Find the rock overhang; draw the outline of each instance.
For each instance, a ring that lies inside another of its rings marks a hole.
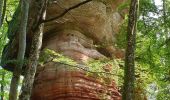
[[[81,33],[93,41],[94,44],[99,44],[105,42],[111,45],[114,43],[115,39],[114,35],[119,29],[119,25],[123,19],[120,13],[116,11],[117,7],[122,3],[126,1],[124,0],[114,0],[113,4],[109,5],[109,6],[101,2],[96,1],[92,1],[77,8],[72,10],[62,17],[56,20],[49,22],[45,23],[44,34],[43,44],[46,44],[46,40],[54,36],[65,29],[71,30],[75,30]],[[65,0],[52,0],[52,2],[48,4],[47,13],[47,19],[56,16],[56,15],[61,13],[66,9],[80,2],[85,1],[83,0],[69,0],[69,2]],[[8,44],[6,48],[3,53],[3,57],[5,55],[7,60],[11,60],[16,59],[17,54],[18,40],[18,32],[16,32],[13,39]],[[27,41],[27,45],[26,58],[27,56],[28,58],[30,49],[31,41],[33,33],[30,31],[35,19],[36,13],[36,9],[34,14],[35,5],[37,4],[32,4],[36,2],[31,2],[30,12],[28,26]],[[9,63],[9,64],[2,66],[8,70],[12,71],[15,65],[16,64]],[[104,48],[104,52],[106,49],[106,53],[108,49]],[[117,17],[117,21],[115,21],[116,19]]]

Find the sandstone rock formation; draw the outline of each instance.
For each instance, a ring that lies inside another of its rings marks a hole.
[[[73,59],[80,64],[84,63],[90,59],[99,59],[108,57],[107,51],[110,57],[115,51],[113,46],[115,39],[114,35],[119,31],[119,26],[122,20],[123,19],[119,13],[115,10],[118,5],[118,1],[116,5],[108,5],[101,2],[96,1],[92,1],[77,8],[69,12],[64,16],[56,20],[50,21],[45,24],[44,35],[44,41],[43,48],[47,48],[55,51],[60,53]],[[44,67],[39,67],[34,85],[33,93],[32,96],[32,100],[38,100],[36,99],[47,100],[98,100],[102,99],[111,100],[120,100],[121,96],[116,87],[114,80],[113,79],[111,83],[107,85],[91,76],[87,76],[85,71],[78,69],[74,70],[70,70],[67,65],[57,64],[53,62],[49,62],[46,64],[42,66]],[[47,11],[47,19],[49,19],[59,15],[66,9],[83,1],[84,0],[52,0],[49,4]]]
[[[58,19],[45,23],[44,32],[43,45],[42,50],[47,48],[53,50],[62,54],[76,61],[80,65],[73,69],[75,70],[70,69],[68,65],[63,64],[50,61],[41,66],[38,66],[33,89],[32,94],[32,100],[121,100],[121,96],[116,87],[115,81],[111,80],[110,84],[106,84],[93,76],[87,76],[86,71],[81,69],[79,67],[84,66],[85,63],[92,59],[105,59],[111,57],[117,57],[122,58],[122,52],[118,51],[114,46],[115,40],[115,34],[118,34],[123,19],[122,12],[117,10],[119,5],[125,2],[125,0],[93,0],[70,11],[63,16]],[[47,15],[46,19],[49,19],[59,15],[64,11],[69,8],[85,0],[50,0],[46,11]],[[30,11],[34,12],[30,13],[28,26],[29,28],[27,36],[27,49],[26,53],[29,54],[29,48],[31,39],[33,32],[30,32],[31,28],[30,26],[34,25],[34,20],[37,12],[35,2],[31,2]],[[9,49],[7,54],[10,59],[15,58],[17,50],[16,48],[18,43],[17,40],[17,35],[11,42],[11,47],[14,49],[6,48]],[[6,67],[6,69],[13,69],[13,67]],[[105,70],[109,73],[109,68]],[[83,68],[89,68],[88,66]]]
[[[39,69],[37,73],[36,79],[34,85],[32,97],[32,100],[120,100],[121,98],[121,96],[119,92],[118,92],[114,81],[108,85],[107,85],[94,77],[87,76],[86,74],[87,73],[82,70],[70,70],[67,65],[59,64],[51,62],[49,63],[44,65],[44,68]]]

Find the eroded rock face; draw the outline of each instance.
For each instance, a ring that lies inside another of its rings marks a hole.
[[[92,39],[95,45],[102,45],[102,47],[97,49],[99,50],[106,54],[108,56],[112,56],[113,52],[115,52],[115,48],[110,47],[114,45],[115,39],[114,35],[119,31],[122,20],[123,19],[120,13],[116,12],[117,6],[123,2],[122,0],[116,0],[112,3],[114,4],[105,4],[101,2],[95,1],[90,2],[79,7],[73,10],[72,10],[62,17],[56,20],[52,21],[49,22],[45,24],[45,28],[44,33],[45,33],[44,40],[48,40],[51,36],[52,35],[54,35],[66,29],[70,30],[74,30],[78,31],[82,34],[86,36],[88,38]],[[84,0],[51,0],[51,1],[47,10],[47,18],[45,19],[49,19],[59,15],[64,11],[69,8],[83,1]],[[105,0],[109,2],[111,0]],[[50,33],[51,35],[48,34]]]
[[[68,67],[68,66],[62,64],[50,62],[51,63],[45,64],[43,68],[39,68],[35,82],[32,98],[32,100],[104,100],[119,100],[121,99],[121,95],[120,94],[117,90],[116,85],[115,87],[115,82],[113,81],[109,84],[105,84],[98,79],[95,79],[97,78],[91,76],[87,76],[86,74],[87,73],[82,70],[70,70]]]
[[[84,63],[91,59],[96,59],[107,58],[107,51],[110,55],[115,54],[116,50],[113,45],[115,40],[114,36],[119,30],[119,25],[123,19],[118,12],[115,11],[116,7],[120,2],[120,0],[114,0],[117,1],[116,5],[108,5],[101,2],[96,1],[92,1],[77,8],[69,12],[64,16],[56,20],[45,23],[43,48],[47,48],[53,50],[71,58],[81,65],[84,65]],[[92,76],[87,76],[85,71],[78,68],[74,69],[75,70],[70,69],[67,65],[51,62],[47,62],[44,66],[39,66],[37,72],[32,95],[32,100],[98,100],[102,99],[109,100],[120,100],[121,96],[116,87],[114,80],[109,80],[112,82],[109,84],[105,84],[99,80]],[[69,8],[85,0],[50,0],[47,11],[47,19],[52,18],[56,16],[61,14],[64,10]],[[96,48],[101,46],[103,48]]]
[[[110,43],[108,42],[112,42],[114,40],[113,33],[111,27],[111,23],[110,19],[111,15],[108,14],[107,9],[106,5],[100,2],[94,1],[93,1],[79,7],[74,10],[73,10],[68,13],[63,17],[59,19],[52,22],[46,24],[47,27],[45,28],[48,30],[52,29],[56,29],[57,25],[61,26],[65,29],[65,28],[69,29],[73,29],[82,31],[86,36],[93,38],[95,38],[94,40],[97,42],[101,41],[102,42],[104,41]],[[55,0],[57,1],[53,1],[51,5],[48,8],[47,15],[47,19],[50,18],[54,17],[60,14],[66,9],[70,8],[70,7],[79,3],[83,1],[84,0]]]

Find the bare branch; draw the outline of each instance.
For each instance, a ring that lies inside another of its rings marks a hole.
[[[44,23],[55,20],[61,17],[62,17],[70,11],[81,6],[82,5],[83,5],[93,0],[87,0],[82,2],[81,2],[65,10],[64,12],[57,16],[46,20],[41,21],[40,23]]]

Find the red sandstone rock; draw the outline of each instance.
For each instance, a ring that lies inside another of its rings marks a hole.
[[[105,84],[99,80],[93,77],[88,76],[84,71],[76,69],[70,71],[70,69],[66,68],[69,66],[58,64],[58,66],[50,66],[55,64],[51,63],[48,63],[43,69],[44,70],[39,71],[39,73],[37,73],[36,77],[32,94],[32,99],[30,100],[104,100],[121,100],[121,96],[116,87],[114,81],[110,84]]]

